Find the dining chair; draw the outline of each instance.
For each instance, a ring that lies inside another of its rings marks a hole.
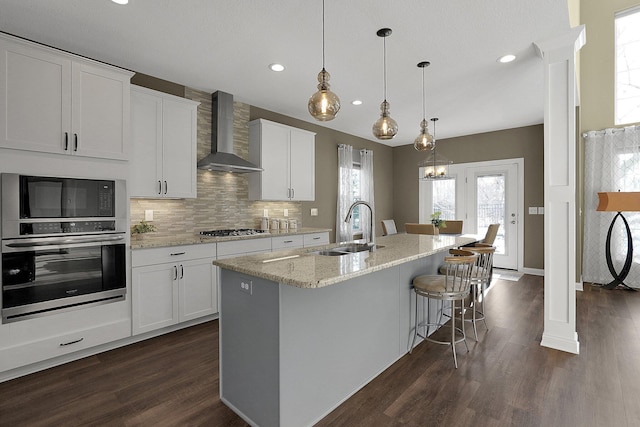
[[[387,220],[383,220],[381,221],[383,233],[383,235],[388,235],[397,234],[397,230],[395,222],[392,218]]]
[[[435,235],[435,226],[432,224],[409,223],[405,223],[405,229],[407,234],[420,234]]]
[[[440,227],[439,233],[442,234],[462,234],[463,224],[463,220],[445,220],[446,227]]]
[[[485,236],[481,243],[493,245],[494,241],[495,241],[500,224],[499,223],[497,224],[491,224],[488,228]]]

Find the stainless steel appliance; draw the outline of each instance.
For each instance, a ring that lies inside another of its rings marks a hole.
[[[261,234],[266,232],[266,230],[256,229],[220,229],[222,230],[217,230],[201,231],[200,234],[206,237],[216,237],[239,236],[243,236]]]
[[[79,308],[124,300],[126,296],[126,251],[127,211],[126,184],[124,180],[99,180],[2,174],[0,178],[2,223],[1,236],[1,286],[2,323],[6,323]]]

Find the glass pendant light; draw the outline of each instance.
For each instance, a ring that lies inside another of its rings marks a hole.
[[[377,31],[377,35],[383,38],[383,61],[384,69],[383,73],[384,81],[384,100],[380,105],[381,113],[380,118],[373,124],[372,131],[375,137],[381,140],[388,140],[393,138],[398,132],[398,126],[396,121],[390,117],[389,110],[389,104],[386,98],[386,39],[392,32],[392,30],[388,28],[384,28]]]
[[[422,68],[422,83],[423,105],[423,118],[420,124],[420,133],[414,141],[414,148],[418,151],[425,151],[430,150],[434,148],[434,137],[429,133],[428,128],[428,123],[426,119],[426,111],[424,70],[431,63],[427,61],[424,61],[417,64],[418,67]]]
[[[325,68],[325,42],[324,19],[324,0],[323,0],[322,17],[322,69],[318,75],[318,91],[311,96],[308,103],[308,108],[309,112],[316,120],[323,121],[329,121],[334,119],[340,108],[340,100],[336,94],[330,90],[330,75]]]

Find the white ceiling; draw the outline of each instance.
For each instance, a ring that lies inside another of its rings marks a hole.
[[[394,32],[387,40],[387,98],[391,105],[391,115],[399,124],[399,134],[386,144],[394,146],[408,144],[417,136],[422,115],[422,71],[415,64],[426,59],[432,65],[425,69],[427,104],[426,118],[439,117],[436,132],[437,139],[542,123],[544,80],[542,62],[531,43],[569,31],[567,0],[326,0],[326,68],[331,74],[332,89],[342,100],[342,109],[332,122],[317,122],[307,113],[307,100],[316,90],[316,77],[322,66],[322,0],[130,0],[129,5],[121,6],[106,0],[2,0],[0,6],[0,30],[92,58],[205,91],[221,90],[234,94],[235,100],[372,140],[371,126],[379,116],[379,106],[383,98],[383,40],[375,35],[378,29],[389,26]],[[507,53],[517,54],[518,58],[510,64],[499,64],[497,58]],[[275,73],[267,68],[273,61],[285,64],[285,72]],[[350,104],[353,99],[362,99],[363,105],[357,107]]]

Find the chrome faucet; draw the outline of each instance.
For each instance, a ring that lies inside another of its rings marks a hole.
[[[376,246],[375,243],[375,231],[373,225],[373,210],[370,204],[364,201],[356,201],[350,206],[344,222],[349,223],[351,221],[354,208],[359,205],[363,205],[369,208],[370,212],[370,234],[371,232],[369,247],[370,245],[370,251],[375,251]]]

